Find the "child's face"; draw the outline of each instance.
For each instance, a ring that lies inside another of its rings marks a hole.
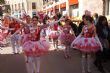
[[[32,19],[33,24],[37,24],[38,22],[39,21],[35,18]]]

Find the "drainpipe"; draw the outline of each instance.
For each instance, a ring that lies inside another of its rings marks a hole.
[[[105,15],[105,0],[101,0],[103,1],[103,15]]]
[[[69,0],[66,0],[66,7],[67,15],[70,16],[70,12],[69,9],[70,11],[69,6]]]

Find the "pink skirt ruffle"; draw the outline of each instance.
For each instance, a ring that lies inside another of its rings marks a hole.
[[[28,41],[24,43],[22,47],[23,49],[24,54],[27,56],[33,56],[33,51],[32,50],[34,47],[34,43],[32,41]]]
[[[94,52],[98,51],[100,49],[100,45],[98,41],[93,37],[92,38],[88,38],[80,37],[79,39],[75,40],[74,44],[73,42],[72,45],[73,47],[83,52],[88,52],[86,53]]]
[[[44,39],[40,39],[39,41],[34,42],[35,48],[33,49],[34,53],[34,56],[40,56],[44,55],[48,53],[48,48],[49,50],[50,46],[49,42]]]
[[[72,41],[76,38],[75,37],[74,35],[69,33],[70,34],[61,33],[61,34],[58,39],[59,39],[60,43],[66,45],[71,45]]]
[[[57,31],[50,31],[49,36],[49,38],[56,39],[58,38],[59,34]]]

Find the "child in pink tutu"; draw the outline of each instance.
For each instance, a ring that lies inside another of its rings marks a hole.
[[[34,56],[40,57],[41,56],[47,54],[50,47],[49,41],[47,41],[45,37],[46,37],[45,30],[45,28],[41,30],[40,35],[40,40],[39,41],[35,41],[34,43],[35,47],[33,50],[34,52]]]
[[[44,34],[41,34],[41,31],[45,28],[49,26],[51,25],[49,24],[54,24],[59,22],[61,20],[51,23],[50,23],[46,25],[37,25],[39,24],[38,17],[34,16],[32,19],[32,25],[29,29],[31,30],[25,34],[24,37],[25,37],[27,38],[25,38],[24,38],[23,43],[23,45],[24,51],[27,57],[28,57],[29,55],[30,59],[27,59],[31,62],[30,66],[32,71],[29,73],[39,73],[40,71],[40,60],[41,56],[47,54],[48,52],[48,50],[50,46],[48,41],[46,41]],[[26,27],[27,25],[27,23],[26,23],[21,20],[14,17],[10,17],[20,22],[20,24],[21,22],[23,26]],[[32,59],[33,57],[33,63],[35,63],[35,71],[33,70]],[[27,53],[27,49],[30,49],[28,50],[30,54]],[[25,36],[26,34],[27,36],[28,37]],[[29,37],[28,35],[29,32]],[[19,32],[18,30],[17,32]],[[24,40],[26,39],[26,41]],[[33,46],[34,44],[34,48]],[[27,43],[24,43],[25,42]]]
[[[81,33],[80,34],[72,43],[71,46],[81,51],[82,53],[82,73],[91,73],[91,68],[90,70],[91,65],[90,67],[91,63],[91,54],[94,53],[100,49],[98,48],[102,48],[101,44],[99,40],[96,35],[96,29],[93,23],[93,18],[89,16],[86,16],[85,18],[85,22],[83,22],[87,25],[84,25],[84,26]],[[86,71],[86,66],[84,65],[87,65],[87,69]]]
[[[23,52],[26,58],[26,61],[27,65],[26,63],[28,70],[28,72],[32,73],[36,72],[34,71],[33,60],[33,53],[32,49],[34,48],[34,43],[32,41],[32,37],[30,33],[30,30],[28,26],[24,27],[24,34],[22,36],[21,43],[23,50]]]
[[[58,29],[58,24],[55,24],[50,27],[51,29],[49,33],[49,37],[52,41],[53,45],[55,49],[58,49],[58,38],[59,34]]]
[[[69,49],[72,42],[75,38],[75,36],[74,32],[69,24],[69,22],[66,22],[66,23],[63,27],[62,31],[59,37],[60,42],[64,47],[65,45],[65,58],[70,58]]]

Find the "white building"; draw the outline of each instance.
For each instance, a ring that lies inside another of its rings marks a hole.
[[[100,15],[110,15],[110,0],[43,0],[44,5],[43,9],[45,13],[46,11],[48,13],[52,11],[65,13],[66,12],[69,14],[67,15],[74,16],[82,16],[84,14],[85,10],[87,10],[91,11],[92,15],[94,13],[98,13]]]
[[[41,11],[41,10],[49,14],[51,14],[53,12],[61,12],[62,14],[66,14],[66,13],[70,16],[81,16],[83,15],[85,10],[88,10],[92,12],[90,13],[98,13],[100,15],[110,15],[110,0],[6,0],[6,3],[10,5],[11,9],[11,13],[13,14],[14,13],[17,17],[22,10],[23,10],[27,11],[25,12],[31,16],[39,11]]]
[[[44,3],[43,10],[43,11],[47,13],[47,14],[51,14],[53,12],[61,12],[63,15],[66,14],[69,16],[73,16],[74,15],[73,11],[76,11],[76,15],[75,13],[76,17],[77,15],[78,10],[77,12],[78,8],[78,0],[43,0],[43,5]]]
[[[9,4],[11,8],[11,14],[13,14],[18,17],[19,17],[20,13],[23,11],[25,11],[28,15],[32,16],[34,14],[38,11],[42,9],[38,6],[42,6],[42,1],[40,0],[5,0],[7,5],[8,4]]]

